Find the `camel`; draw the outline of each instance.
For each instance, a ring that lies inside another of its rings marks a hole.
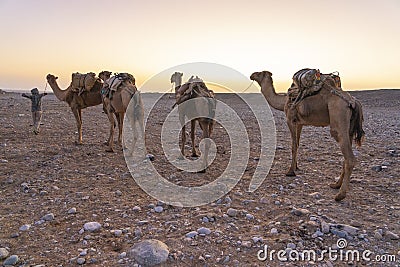
[[[181,84],[183,73],[175,72],[171,77],[171,83],[175,83],[175,93],[178,106],[179,120],[182,127],[181,134],[181,154],[180,159],[183,159],[185,152],[186,135],[185,126],[185,116],[189,118],[197,117],[201,114],[208,113],[207,117],[202,117],[191,120],[191,135],[192,153],[192,157],[199,157],[195,147],[195,135],[196,121],[198,121],[203,134],[202,135],[202,139],[206,138],[203,164],[204,168],[200,172],[205,173],[208,162],[208,156],[210,145],[208,138],[210,138],[214,127],[215,121],[212,119],[215,115],[216,101],[213,93],[211,92],[212,97],[204,97],[200,91],[200,87],[205,87],[204,82],[189,82],[182,85]],[[180,96],[178,91],[183,91],[184,87],[188,87],[185,89],[191,90],[191,94],[190,99],[194,99],[198,98],[194,103],[194,105],[185,105],[185,102],[180,103],[179,100]],[[187,89],[190,85],[191,89]]]
[[[292,145],[292,159],[290,167],[286,175],[289,176],[294,176],[297,169],[297,155],[301,132],[303,126],[314,126],[321,127],[330,126],[330,135],[339,143],[344,159],[340,176],[337,182],[330,184],[330,187],[334,189],[340,189],[338,193],[335,197],[336,202],[344,199],[349,188],[350,177],[355,163],[355,157],[352,150],[352,141],[354,140],[359,147],[364,137],[364,132],[362,128],[363,117],[362,108],[360,102],[351,97],[347,92],[341,91],[341,88],[336,87],[335,79],[327,77],[319,93],[302,99],[296,106],[291,106],[289,99],[287,94],[277,94],[273,86],[272,73],[267,71],[255,72],[250,76],[251,80],[255,81],[260,85],[262,93],[271,107],[280,111],[284,111],[286,116],[287,124],[291,133]]]
[[[57,82],[58,77],[57,77],[49,73],[46,77],[48,84],[49,84],[58,100],[62,101],[67,102],[71,109],[75,117],[79,136],[76,142],[78,144],[82,144],[82,115],[81,111],[87,107],[96,106],[102,103],[102,98],[100,92],[103,84],[98,78],[90,91],[86,91],[79,95],[77,91],[75,93],[71,85],[65,90],[60,89]]]
[[[135,146],[138,136],[137,134],[136,123],[139,123],[139,130],[144,138],[144,110],[140,95],[135,84],[135,80],[132,75],[124,73],[110,78],[111,72],[102,71],[99,75],[99,77],[106,81],[102,90],[102,97],[103,105],[110,122],[110,131],[108,141],[107,140],[108,145],[107,152],[114,152],[113,146],[115,122],[114,115],[116,116],[118,122],[119,134],[118,143],[122,146],[122,136],[124,116],[127,110],[130,101],[133,97],[134,102],[133,111],[133,122],[132,122],[134,134],[133,146]],[[110,79],[118,79],[118,77],[124,78],[114,93],[113,91],[111,99],[109,93],[112,88],[110,88],[111,84]]]

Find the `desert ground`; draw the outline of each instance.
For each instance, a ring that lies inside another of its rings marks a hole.
[[[146,194],[135,182],[128,170],[120,147],[115,153],[107,153],[103,142],[108,138],[109,123],[100,105],[83,110],[83,145],[76,145],[77,132],[74,117],[66,103],[59,101],[51,94],[43,98],[43,117],[40,135],[34,135],[31,128],[30,102],[18,93],[0,93],[0,202],[0,249],[18,257],[17,266],[139,266],[130,253],[131,246],[145,239],[158,239],[169,247],[168,259],[163,266],[398,266],[400,258],[400,181],[399,177],[400,133],[400,90],[374,90],[351,92],[363,104],[365,139],[363,146],[353,149],[357,159],[347,197],[341,202],[334,202],[336,191],[328,186],[339,175],[343,159],[339,147],[329,133],[329,128],[304,127],[299,152],[299,166],[301,170],[296,177],[286,177],[285,173],[290,166],[291,150],[290,135],[282,112],[273,111],[277,132],[277,144],[274,161],[269,174],[258,190],[252,193],[246,192],[261,150],[258,143],[260,133],[255,120],[245,104],[235,95],[217,94],[218,99],[230,104],[242,118],[248,131],[251,147],[250,157],[244,176],[229,194],[210,204],[193,208],[176,207],[162,203]],[[230,156],[230,145],[225,130],[217,125],[212,137],[217,145],[217,157],[205,174],[181,172],[168,163],[162,152],[159,137],[163,120],[174,102],[172,98],[163,97],[153,111],[146,129],[146,140],[150,153],[156,157],[153,163],[159,172],[171,182],[182,185],[198,186],[214,180],[225,168]],[[257,257],[258,251],[266,245],[272,250],[315,250],[319,256],[324,249],[337,247],[339,237],[347,240],[346,250],[371,251],[370,260],[345,260],[325,258],[319,261],[281,261],[277,259],[261,261]],[[86,222],[98,222],[101,226],[100,231],[90,232],[81,230]],[[155,97],[155,94],[144,94],[143,97]],[[202,134],[198,129],[197,138]]]

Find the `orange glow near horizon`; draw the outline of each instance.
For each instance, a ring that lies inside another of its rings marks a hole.
[[[99,72],[103,70],[133,73],[139,86],[154,75],[176,65],[194,62],[212,62],[228,66],[248,77],[255,71],[269,70],[273,73],[274,83],[278,92],[286,91],[290,85],[292,74],[303,67],[318,68],[324,73],[339,71],[342,78],[343,88],[347,90],[393,88],[400,88],[400,28],[398,24],[399,0],[388,0],[383,3],[377,0],[297,1],[293,0],[273,1],[254,0],[250,1],[182,1],[157,1],[119,0],[110,2],[105,0],[65,1],[40,0],[34,1],[11,0],[1,0],[0,5],[0,21],[2,29],[0,76],[0,89],[27,90],[36,87],[43,90],[46,82],[45,77],[48,73],[58,76],[60,87],[65,88],[70,84],[72,72]],[[153,88],[152,91],[163,92],[164,88]]]

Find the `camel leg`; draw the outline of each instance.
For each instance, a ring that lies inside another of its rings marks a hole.
[[[184,159],[185,151],[184,153],[185,148],[186,138],[185,125],[183,125],[181,131],[181,154],[178,159],[182,160]]]
[[[122,144],[122,135],[123,127],[124,113],[118,113],[118,128],[119,130],[118,143],[121,147]]]
[[[297,164],[297,153],[298,147],[296,130],[298,126],[296,124],[288,122],[288,126],[291,134],[292,144],[292,158],[291,165],[287,173],[286,172],[286,176],[296,176],[295,172]]]
[[[338,201],[344,199],[349,188],[350,178],[353,169],[355,164],[355,158],[352,150],[351,143],[349,139],[347,134],[346,134],[342,137],[344,138],[339,138],[339,142],[341,150],[344,156],[343,173],[343,178],[341,177],[342,180],[341,185],[339,192],[335,197],[335,200]]]
[[[343,161],[341,174],[340,175],[339,180],[334,183],[330,184],[330,187],[334,189],[339,189],[342,185],[343,179],[345,172],[345,162]]]
[[[298,167],[297,154],[298,156],[298,149],[300,144],[300,140],[302,129],[303,126],[298,124],[296,128],[296,139],[297,145],[296,150],[295,154],[296,152],[296,165],[295,170],[297,171],[301,170]]]
[[[205,122],[201,123],[201,124],[203,132],[203,139],[205,139],[205,148],[204,155],[203,168],[200,172],[199,170],[200,173],[205,173],[206,171],[207,166],[208,162],[208,156],[210,145],[210,139],[209,141],[210,135],[210,128],[208,123]]]
[[[79,109],[74,109],[72,110],[75,117],[78,131],[79,137],[78,136],[78,141],[75,143],[80,145],[84,142],[82,142],[82,125],[81,114],[81,110]]]
[[[114,152],[113,148],[114,138],[114,131],[115,123],[114,114],[110,112],[107,113],[107,114],[110,124],[110,129],[108,143],[108,149],[107,147],[106,152]]]
[[[192,157],[198,157],[198,154],[195,147],[195,132],[196,120],[192,120],[191,123],[191,135],[192,151]]]

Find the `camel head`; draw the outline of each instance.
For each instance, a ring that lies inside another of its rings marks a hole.
[[[50,82],[54,82],[59,78],[51,74],[48,74],[46,77],[47,81]]]
[[[176,72],[172,74],[170,81],[172,83],[181,83],[183,74],[184,73]]]
[[[108,80],[111,76],[112,72],[108,71],[103,71],[99,73],[98,76],[100,78],[104,81]]]
[[[263,71],[259,72],[253,72],[255,73],[251,74],[250,79],[259,83],[260,83],[266,78],[268,78],[272,80],[272,73],[268,71]]]

